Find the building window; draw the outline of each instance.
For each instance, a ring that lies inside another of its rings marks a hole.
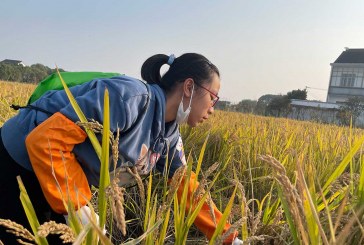
[[[348,73],[344,73],[341,75],[340,86],[345,87],[354,87],[355,80],[356,76],[356,74]]]

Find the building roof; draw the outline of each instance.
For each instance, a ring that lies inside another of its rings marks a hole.
[[[330,109],[336,109],[340,108],[340,106],[339,104],[327,102],[315,101],[304,100],[292,99],[291,101],[291,105],[306,107],[313,107],[317,108],[317,107],[321,108]]]
[[[19,60],[17,60],[6,59],[0,62],[2,63],[13,64],[18,64],[23,62]]]
[[[346,48],[346,50],[342,52],[340,56],[336,59],[334,63],[364,63],[364,49],[352,49]]]

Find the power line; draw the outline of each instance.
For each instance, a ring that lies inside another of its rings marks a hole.
[[[312,89],[319,90],[326,91],[329,89],[318,88],[306,86],[305,89]]]
[[[328,90],[326,89],[313,87],[305,86],[305,89],[310,91],[307,91],[310,96],[311,97],[312,97],[317,100],[326,100],[322,98],[318,98],[318,97],[322,97],[323,96],[318,96],[317,94],[312,91],[312,90],[316,90],[323,91],[319,93],[323,93],[325,90],[325,94],[326,94]]]

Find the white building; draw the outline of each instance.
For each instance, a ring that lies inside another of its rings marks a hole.
[[[343,103],[351,97],[362,96],[364,97],[364,49],[352,49],[346,48],[332,64],[331,62],[331,72],[327,97],[326,102],[301,100],[292,100],[290,113],[288,115],[289,118],[327,123],[341,124],[338,114]],[[364,113],[362,113],[355,121],[355,126],[364,127]]]
[[[288,116],[290,118],[300,120],[306,120],[324,123],[338,123],[337,114],[339,110],[340,106],[339,104],[326,102],[291,99],[291,110]]]
[[[331,72],[329,85],[327,98],[327,102],[335,103],[340,102],[346,101],[349,97],[358,96],[364,96],[364,83],[363,79],[364,69],[364,49],[352,49],[346,48],[341,54],[335,61],[336,62],[330,64],[332,68],[331,67]]]

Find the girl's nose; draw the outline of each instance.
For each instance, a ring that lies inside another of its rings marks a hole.
[[[210,107],[208,111],[208,114],[212,114],[214,111],[214,107]]]

